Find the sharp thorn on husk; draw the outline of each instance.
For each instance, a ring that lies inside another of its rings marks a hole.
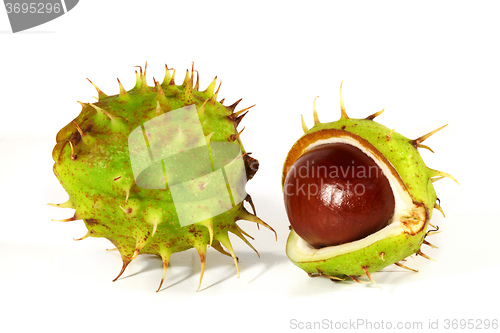
[[[202,105],[197,108],[197,110],[199,117],[203,116],[205,113],[205,109],[206,103],[211,99],[206,99]]]
[[[426,234],[424,238],[428,236],[431,236],[441,232],[440,230],[439,232],[439,227],[437,226],[436,225],[435,230],[430,230],[426,232]]]
[[[244,132],[245,127],[243,127],[243,129],[239,132],[235,134],[230,135],[230,139],[231,141],[235,141],[239,139],[241,134],[242,134],[243,130]]]
[[[129,214],[128,210],[127,210],[120,205],[118,206],[125,214]]]
[[[214,92],[217,79],[217,76],[216,76],[206,89],[204,92],[205,93],[212,97]]]
[[[248,112],[248,111],[235,118],[234,122],[235,126],[236,127],[237,127]]]
[[[118,93],[122,96],[128,95],[127,94],[127,92],[118,78],[117,79],[119,86],[120,93]]]
[[[349,118],[346,112],[344,103],[342,89],[343,82],[342,80],[340,87],[340,101],[341,115],[341,119],[349,119]]]
[[[219,85],[217,89],[213,95],[212,96],[210,100],[213,104],[214,103],[217,101],[217,98],[221,85],[222,82],[220,80]]]
[[[231,254],[224,250],[224,249],[221,245],[221,244],[217,239],[212,245],[211,247],[218,251],[220,253],[227,256],[231,257]]]
[[[249,195],[251,194],[247,194],[245,198],[245,202],[246,200],[250,205],[252,209],[253,215],[257,215],[256,212],[256,210],[251,196]]]
[[[140,87],[138,87],[142,92],[149,93],[150,89],[148,86],[147,81],[146,75],[147,69],[147,62],[145,62],[144,73],[142,73],[142,69],[140,66],[136,66],[140,68],[141,79],[140,82]]]
[[[253,240],[255,240],[254,237],[253,237],[246,232],[242,229],[236,224],[233,225],[235,225],[237,230],[243,234],[241,235],[243,235]]]
[[[199,91],[199,72],[196,70],[195,70],[197,75],[196,82],[194,87],[194,91],[195,90]]]
[[[424,141],[434,134],[442,129],[448,125],[448,124],[445,125],[440,127],[418,138],[412,141],[416,144],[417,145]]]
[[[437,201],[434,206],[434,208],[441,212],[441,214],[444,216],[442,217],[446,217],[444,211],[440,205],[439,203],[438,205]],[[439,198],[436,199],[439,200]]]
[[[246,111],[247,111],[252,108],[256,106],[256,104],[252,105],[248,107],[238,111],[233,114],[237,117]]]
[[[421,256],[427,259],[432,261],[436,261],[436,260],[432,258],[421,252],[421,250],[418,250],[416,254]]]
[[[221,85],[222,82],[220,80],[219,85],[214,95],[217,96],[219,92]]]
[[[196,247],[196,249],[199,255],[200,259],[200,266],[201,266],[200,270],[200,274],[199,283],[196,292],[197,292],[200,290],[204,274],[205,270],[206,256],[206,246],[198,246],[200,247]]]
[[[445,172],[432,169],[428,168],[431,180],[434,177],[438,177],[440,176],[449,178],[456,182],[459,186],[460,185],[458,181],[451,175]]]
[[[302,114],[301,117],[302,128],[305,134],[306,133],[307,133],[309,129],[308,129],[303,116]]]
[[[381,109],[383,110],[374,113],[365,118],[367,120],[372,120],[377,117],[381,115],[384,111],[386,109]]]
[[[209,133],[209,134],[205,136],[205,139],[207,143],[207,145],[210,145],[211,140],[212,136],[216,133],[214,132],[213,132]]]
[[[76,216],[71,217],[66,219],[59,220],[55,219],[52,219],[52,221],[59,222],[70,222],[75,221],[77,220]]]
[[[390,140],[393,133],[394,133],[395,129],[392,129],[386,136],[387,141],[388,141]]]
[[[276,240],[277,242],[277,234],[275,230],[270,226],[258,217],[257,216],[250,213],[243,207],[242,208],[238,216],[241,219],[249,221],[256,223],[265,227],[273,232],[274,232]]]
[[[133,67],[138,68],[139,68],[139,77],[141,77],[142,79],[143,74],[142,70],[142,66],[138,65],[137,65]]]
[[[91,80],[87,78],[87,80],[91,83],[98,93],[98,100],[101,100],[107,97],[107,95],[100,90]]]
[[[413,269],[402,264],[398,262],[396,262],[395,265],[404,269],[415,272],[419,272],[417,271],[419,270]]]
[[[138,74],[137,70],[135,70],[136,82],[134,88],[135,89],[136,89],[140,88],[142,80],[140,75]],[[135,67],[137,67],[136,65]]]
[[[100,112],[105,115],[111,120],[113,120],[116,118],[113,116],[105,110],[93,104],[87,104],[90,106],[95,109],[98,113]]]
[[[430,178],[431,182],[433,183],[442,179],[446,177],[443,176],[440,176],[436,177]]]
[[[246,236],[253,240],[255,239],[243,230],[236,224],[233,224],[230,229],[230,231],[238,237],[248,246],[256,253],[259,258],[260,258],[260,254],[259,253],[255,248],[245,237]]]
[[[214,234],[213,227],[213,223],[212,219],[208,219],[201,222],[199,223],[202,225],[206,227],[208,231],[209,235],[209,244],[208,244],[211,248],[213,241]]]
[[[125,203],[128,203],[128,201],[130,194],[130,188],[126,189],[125,188],[126,195],[125,199]]]
[[[118,279],[120,278],[120,277],[124,272],[126,268],[129,264],[131,261],[131,259],[127,257],[123,256],[122,255],[122,260],[123,262],[121,270],[117,277],[112,280],[112,282],[114,282]]]
[[[157,92],[157,88],[159,84],[158,81],[157,82],[155,78],[153,75],[153,79],[152,77],[154,85],[153,90],[155,92]]]
[[[63,203],[59,204],[48,203],[47,205],[58,208],[75,208],[71,200],[69,200]]]
[[[72,122],[73,122],[76,127],[77,130],[82,138],[83,138],[85,134],[84,133],[78,124],[73,120]]]
[[[71,149],[71,160],[76,160],[77,157],[76,156],[74,152],[74,148],[72,143],[70,140],[68,141]]]
[[[323,276],[329,279],[331,280],[329,281],[336,282],[341,281],[345,281],[345,279],[339,277],[327,275],[322,273],[320,273],[320,276]]]
[[[171,69],[173,70],[170,82],[169,81],[169,85],[175,85],[175,77],[176,71],[175,69]]]
[[[308,273],[308,276],[312,278],[317,277],[325,277],[329,279],[333,282],[344,281],[345,279],[336,276],[332,276],[328,275],[322,273],[324,272],[318,270],[318,273]]]
[[[425,240],[424,239],[423,244],[430,246],[430,247],[438,249],[439,247],[436,246],[429,242]]]
[[[314,124],[317,125],[321,123],[319,120],[319,118],[317,112],[316,104],[317,98],[320,96],[316,96],[313,103],[313,112]]]
[[[194,74],[194,61],[192,61],[191,78],[190,76],[191,88],[193,88]]]
[[[340,278],[332,276],[327,276],[330,280],[331,281],[333,282],[344,281],[345,279]]]
[[[220,234],[218,239],[222,244],[228,251],[233,259],[237,272],[237,277],[240,278],[240,272],[238,264],[238,259],[235,254],[231,243],[228,237],[227,233],[222,235],[221,236]]]
[[[151,232],[151,238],[153,238],[156,232],[156,229],[158,229],[158,223],[154,223],[156,224],[153,224],[153,230]]]
[[[171,255],[170,251],[165,249],[163,249],[159,251],[159,254],[162,259],[163,264],[163,268],[162,277],[158,288],[156,292],[158,292],[160,291],[166,276],[168,266],[170,257]]]
[[[183,87],[187,87],[192,85],[191,78],[189,71],[189,70],[186,69],[185,79],[184,80],[182,84]]]
[[[423,145],[419,143],[417,143],[415,144],[417,148],[423,148],[428,150],[432,152],[433,154],[434,152],[429,146]]]
[[[165,72],[164,81],[163,79],[162,85],[169,85],[171,80],[171,78],[169,70],[170,70],[167,65],[166,63],[165,65]]]
[[[369,280],[376,286],[381,289],[382,289],[373,279],[371,275],[368,270],[368,267],[363,266],[362,268]]]
[[[163,269],[163,271],[161,280],[157,290],[156,289],[156,293],[158,293],[160,291],[165,279],[168,263],[166,267],[164,264]]]
[[[237,106],[242,100],[242,98],[241,98],[235,102],[231,105],[225,107],[232,113],[233,113]]]
[[[349,276],[354,282],[361,283],[365,283],[363,282],[356,278],[357,277],[353,275],[349,275]]]
[[[91,235],[91,233],[89,230],[83,237],[79,238],[73,238],[75,242],[76,241],[80,241],[87,238]]]

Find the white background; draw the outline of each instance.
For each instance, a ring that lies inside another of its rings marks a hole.
[[[292,324],[328,320],[346,325],[349,321],[368,320],[377,328],[383,323],[421,322],[424,329],[437,319],[443,332],[446,319],[500,319],[496,302],[500,294],[497,280],[500,274],[499,239],[498,125],[500,120],[499,9],[497,2],[310,1],[254,1],[242,3],[234,1],[82,1],[63,17],[21,33],[11,34],[6,12],[0,7],[0,296],[4,309],[0,313],[0,331],[105,332],[175,332],[179,331],[266,332],[300,331]],[[68,198],[52,172],[51,152],[57,131],[77,116],[81,108],[77,101],[92,102],[96,92],[85,78],[89,78],[108,94],[118,94],[117,76],[128,90],[135,84],[134,66],[147,62],[149,83],[163,78],[165,63],[177,70],[179,84],[193,60],[204,89],[216,75],[222,82],[219,96],[229,104],[243,97],[240,108],[258,104],[244,119],[243,143],[261,163],[261,169],[247,187],[256,204],[258,215],[278,231],[278,241],[270,231],[244,221],[239,224],[257,239],[253,243],[260,252],[260,259],[238,239],[232,241],[240,261],[241,278],[237,279],[232,260],[209,248],[206,271],[201,290],[195,293],[200,272],[198,255],[192,250],[173,255],[162,292],[155,293],[162,274],[161,261],[153,256],[139,256],[116,283],[111,282],[122,266],[118,253],[104,251],[112,245],[103,239],[72,240],[85,234],[84,222],[60,223],[50,219],[71,217],[74,211],[46,206],[50,202],[63,202]],[[436,212],[432,220],[443,232],[430,238],[441,249],[421,248],[437,262],[415,257],[405,263],[421,272],[415,274],[393,266],[372,275],[380,286],[350,282],[333,283],[326,279],[310,278],[288,261],[284,251],[288,228],[280,186],[281,166],[290,147],[301,134],[300,115],[312,126],[312,104],[316,95],[320,121],[334,121],[340,117],[339,88],[342,79],[346,110],[352,118],[363,118],[385,107],[385,113],[376,120],[412,139],[445,124],[450,125],[425,142],[436,152],[421,151],[428,166],[451,173],[461,182],[459,186],[447,178],[434,184],[447,218]]]

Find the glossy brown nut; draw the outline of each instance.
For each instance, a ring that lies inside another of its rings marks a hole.
[[[345,243],[361,239],[385,227],[394,213],[395,203],[393,193],[388,180],[380,168],[370,157],[354,146],[342,143],[332,143],[319,146],[307,152],[297,159],[288,172],[284,184],[284,201],[289,220],[296,233],[311,245],[317,248]]]

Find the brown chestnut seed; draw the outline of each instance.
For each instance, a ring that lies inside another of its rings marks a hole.
[[[385,227],[389,222],[394,213],[395,199],[389,182],[379,166],[367,155],[358,148],[349,144],[341,143],[330,143],[321,145],[310,150],[297,159],[288,172],[284,184],[284,201],[289,220],[295,232],[312,246],[318,248],[346,243],[361,239]]]

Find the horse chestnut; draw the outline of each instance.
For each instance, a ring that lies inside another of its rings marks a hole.
[[[374,160],[358,148],[350,144],[342,143],[330,143],[320,145],[311,149],[298,158],[288,172],[284,182],[284,200],[287,214],[291,224],[296,233],[312,246],[318,248],[346,243],[361,239],[385,227],[389,222],[394,213],[395,201],[392,189],[388,180]]]

